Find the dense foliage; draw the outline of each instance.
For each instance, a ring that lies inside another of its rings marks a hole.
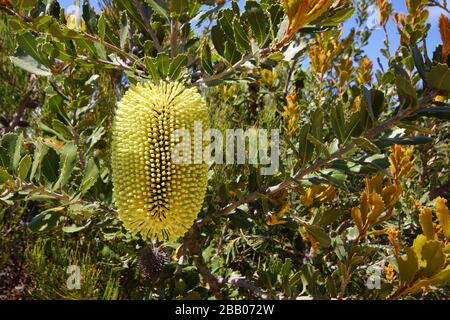
[[[67,13],[56,0],[0,0],[0,299],[271,299],[449,299],[450,278],[450,216],[447,201],[450,197],[450,104],[450,14],[447,1],[406,0],[407,13],[394,12],[390,1],[328,0],[235,1],[175,0],[103,0],[97,12],[88,0],[74,2],[81,10]],[[189,231],[176,241],[146,240],[129,232],[119,218],[114,200],[111,167],[111,139],[116,106],[130,87],[145,81],[178,81],[190,88],[198,88],[208,103],[211,126],[220,130],[257,128],[281,130],[279,171],[273,176],[261,176],[260,165],[210,165],[207,192],[201,211]],[[368,10],[372,4],[378,8],[379,26],[387,32],[380,61],[370,61],[363,49],[372,41]],[[439,26],[443,44],[432,50],[426,46],[429,29],[428,9],[432,6],[442,9],[443,16],[430,22]],[[402,38],[397,49],[386,25],[393,20]],[[80,267],[80,289],[68,285],[73,275],[71,265]],[[352,17],[357,19],[351,32],[343,33],[343,23]]]

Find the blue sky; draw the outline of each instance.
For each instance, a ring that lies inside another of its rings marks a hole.
[[[428,48],[431,55],[438,43],[441,43],[438,27],[438,21],[439,15],[443,13],[443,10],[438,8],[430,8],[430,15],[428,21],[431,25],[431,29],[428,36],[427,41]],[[372,36],[369,41],[369,45],[364,49],[366,54],[374,63],[378,57],[382,57],[380,49],[384,47],[383,43],[385,38],[384,30],[380,29],[374,29]],[[399,35],[395,24],[391,19],[388,25],[388,30],[391,43],[391,50],[395,50],[398,46],[399,42]],[[395,11],[402,12],[406,12],[405,0],[394,0],[392,1]],[[344,26],[344,30],[347,32],[355,25],[355,21],[352,17]],[[74,0],[59,0],[62,7],[66,8],[73,4]],[[91,0],[91,4],[95,7],[98,8],[97,0]],[[239,0],[241,7],[245,0]],[[383,60],[383,64],[387,63]]]
[[[427,45],[429,53],[431,56],[437,45],[441,43],[440,35],[438,25],[438,21],[439,17],[444,11],[438,8],[430,8],[429,11],[430,15],[429,16],[428,23],[432,25],[428,35],[427,41]],[[385,34],[382,28],[374,29],[372,36],[369,41],[369,45],[364,49],[368,57],[375,62],[378,57],[382,57],[380,50],[384,45]],[[398,48],[400,37],[396,26],[393,20],[391,18],[387,27],[390,39],[391,53]],[[407,13],[405,1],[401,0],[392,0],[394,11]],[[345,25],[345,29],[348,31],[351,27],[355,25],[354,19],[350,19]]]

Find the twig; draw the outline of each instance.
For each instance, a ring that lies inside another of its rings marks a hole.
[[[227,280],[228,283],[232,285],[236,286],[245,290],[252,294],[254,296],[264,300],[271,300],[273,299],[272,295],[269,294],[264,292],[259,288],[249,281],[244,277],[239,277],[235,278],[231,278]]]
[[[221,299],[222,297],[221,290],[222,286],[221,279],[215,276],[209,269],[202,255],[201,246],[199,242],[200,238],[199,226],[196,224],[194,224],[189,231],[185,237],[183,246],[189,250],[193,256],[195,266],[204,279],[205,281],[216,298]]]
[[[47,189],[43,187],[39,187],[33,184],[23,184],[21,188],[20,187],[20,191],[28,191],[32,193],[37,193],[40,195],[49,197],[60,202],[71,202],[71,198],[69,195],[56,193]],[[89,205],[93,204],[82,200],[78,200],[71,203],[73,204],[88,205]]]
[[[135,1],[136,7],[138,11],[146,26],[147,32],[152,40],[155,47],[158,53],[163,51],[163,48],[159,40],[155,31],[152,27],[149,19],[145,14],[143,8],[143,7],[140,2],[141,1]]]
[[[85,32],[78,32],[78,34],[88,40],[96,42],[100,44],[111,51],[127,59],[131,62],[146,70],[146,65],[140,62],[138,58],[131,54],[119,48],[114,45],[109,43],[98,37]],[[16,16],[24,22],[27,23],[29,22],[26,17],[23,16],[19,13],[13,10],[0,6],[0,8],[6,10],[11,14]],[[31,24],[27,26],[32,30],[37,33],[42,33],[42,31],[36,30]],[[99,62],[106,63],[107,61],[102,60],[98,60]],[[112,64],[116,66],[118,65]],[[110,64],[112,63],[107,63]]]
[[[252,55],[248,55],[243,57],[237,62],[223,71],[217,74],[204,78],[199,79],[196,83],[201,84],[208,82],[221,79],[231,74],[241,67],[253,57]],[[273,48],[268,48],[261,50],[259,53],[261,57],[264,57],[268,55],[273,52]]]
[[[297,58],[291,62],[291,64],[286,82],[285,87],[283,93],[284,91],[284,96],[287,96],[289,92],[290,82],[291,84],[292,77],[294,74],[299,58]]]
[[[171,54],[171,58],[173,58],[177,56],[177,54],[178,48],[177,50],[178,45],[179,27],[179,23],[177,19],[171,19],[170,24],[170,38]]]
[[[356,253],[356,248],[360,243],[362,239],[362,235],[359,235],[354,241],[352,245],[351,250],[345,262],[345,275],[340,275],[343,277],[342,278],[339,295],[338,296],[338,300],[343,300],[345,295],[346,290],[350,281],[350,277],[352,273],[351,268],[352,260],[354,256]]]
[[[63,99],[67,101],[71,101],[71,100],[59,87],[56,83],[55,81],[51,80],[50,83],[52,87]]]
[[[222,295],[221,290],[226,283],[230,284],[245,290],[254,296],[263,299],[272,299],[271,295],[264,292],[250,281],[243,277],[234,277],[226,279],[214,275],[207,265],[207,264],[202,255],[202,244],[200,240],[200,229],[203,225],[205,223],[201,220],[195,223],[185,236],[183,246],[188,249],[193,256],[194,264],[216,298],[221,299]]]
[[[10,132],[14,131],[21,121],[27,107],[31,100],[30,98],[33,93],[37,83],[36,79],[33,75],[31,78],[31,85],[26,94],[21,101],[21,102],[13,118],[8,127],[5,128],[5,132]]]
[[[446,7],[437,1],[433,0],[431,0],[428,4],[428,6],[433,7],[437,7],[445,11],[449,14],[450,14],[450,9]]]
[[[429,196],[430,200],[433,200],[445,193],[450,191],[450,182],[449,180],[446,184],[436,189],[431,190]]]
[[[114,52],[122,56],[132,62],[138,65],[144,69],[147,67],[142,63],[133,55],[107,42],[106,42],[102,39],[87,33],[82,32],[84,33],[79,33],[82,35],[87,39],[98,43],[102,45],[106,48],[113,52]]]

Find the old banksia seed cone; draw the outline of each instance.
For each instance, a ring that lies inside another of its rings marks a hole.
[[[204,144],[200,151],[194,147],[194,124],[197,120],[202,123],[203,131],[209,127],[208,111],[205,101],[195,88],[187,89],[183,84],[160,82],[159,84],[143,83],[131,88],[119,103],[113,128],[112,159],[114,197],[120,218],[128,230],[134,234],[139,234],[145,239],[157,238],[164,240],[173,240],[182,235],[189,229],[201,209],[207,186],[207,174],[208,168],[206,164],[182,163],[173,160],[172,153],[180,139],[173,135],[176,130],[187,130],[191,138],[191,154],[193,159],[203,150]]]
[[[146,247],[140,251],[138,258],[138,265],[140,273],[142,279],[151,283],[155,282],[159,277],[169,260],[169,258],[166,253],[162,250],[154,247]]]

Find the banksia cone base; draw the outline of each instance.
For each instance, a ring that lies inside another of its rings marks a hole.
[[[201,122],[204,130],[210,127],[206,103],[195,88],[187,89],[180,83],[162,83],[156,84],[145,83],[137,85],[130,89],[119,103],[113,128],[112,159],[114,197],[120,218],[126,228],[134,234],[139,234],[145,239],[159,238],[165,240],[174,240],[185,233],[191,226],[201,208],[207,187],[208,166],[204,163],[197,164],[189,163],[183,164],[173,163],[172,154],[174,149],[179,142],[174,134],[177,129],[186,129],[193,138],[194,122]],[[192,159],[198,158],[199,152],[203,152],[203,146],[198,150],[190,140]]]
[[[140,273],[142,279],[151,282],[155,282],[159,277],[165,266],[169,260],[168,256],[162,251],[156,248],[148,247],[143,249],[142,249],[139,255],[138,261],[138,265]]]

